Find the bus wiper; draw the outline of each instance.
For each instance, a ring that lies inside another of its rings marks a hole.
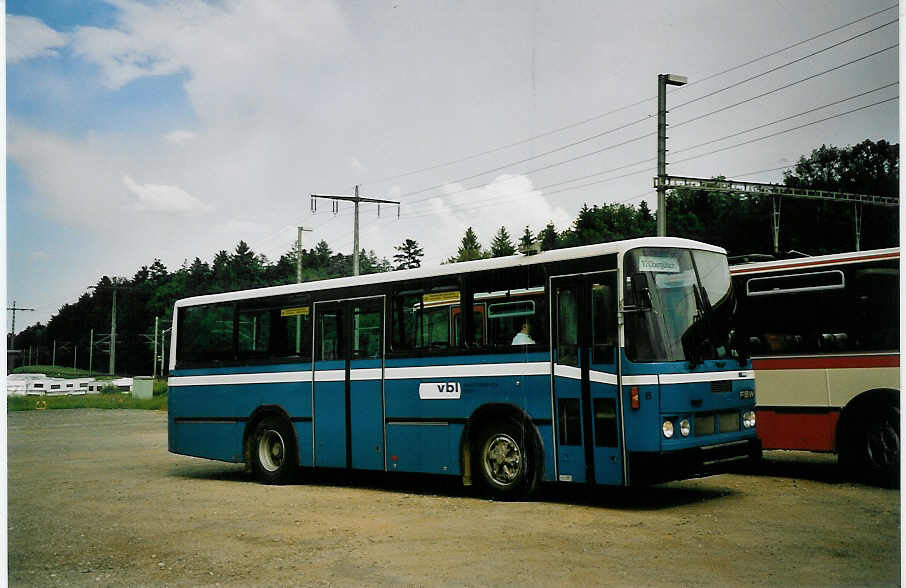
[[[710,345],[713,337],[713,331],[710,319],[712,309],[706,293],[703,287],[698,285],[692,286],[697,311],[693,328],[694,338],[687,355],[690,363],[690,367],[693,369],[704,362],[705,349]]]

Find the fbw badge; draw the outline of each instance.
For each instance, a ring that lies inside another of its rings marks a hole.
[[[420,399],[459,399],[461,396],[461,385],[457,382],[433,382],[429,383],[419,383],[419,395]]]

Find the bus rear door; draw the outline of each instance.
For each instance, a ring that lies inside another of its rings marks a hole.
[[[329,467],[384,470],[383,388],[383,297],[375,298],[315,303],[314,426],[315,466]]]

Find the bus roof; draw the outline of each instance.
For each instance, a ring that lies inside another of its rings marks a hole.
[[[411,269],[321,280],[191,297],[176,301],[176,306],[181,307],[232,301],[355,286],[361,286],[451,275],[532,265],[618,253],[641,247],[665,247],[703,250],[726,254],[723,248],[697,241],[672,237],[644,237],[634,239],[545,251],[531,256],[517,255]]]
[[[891,248],[805,257],[743,264],[730,266],[731,275],[738,275],[797,269],[822,266],[848,264],[899,258],[899,247]]]

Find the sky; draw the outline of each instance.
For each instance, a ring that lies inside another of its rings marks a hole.
[[[887,0],[609,0],[516,0],[484,1],[377,0],[368,2],[227,0],[162,2],[63,0],[6,0],[6,292],[8,303],[36,310],[17,313],[16,331],[50,318],[64,304],[75,301],[102,276],[129,276],[158,258],[172,271],[197,257],[209,262],[218,250],[232,251],[241,239],[273,261],[294,247],[298,226],[304,226],[303,248],[325,239],[334,251],[352,253],[353,205],[343,202],[337,215],[324,200],[313,214],[309,194],[352,194],[358,184],[361,196],[401,201],[400,207],[361,205],[361,247],[389,259],[407,237],[424,248],[423,265],[436,265],[452,255],[469,225],[486,247],[501,225],[516,239],[528,225],[535,233],[552,221],[559,231],[568,228],[582,205],[655,203],[657,74],[686,75],[689,84],[668,89],[669,174],[776,182],[790,165],[822,144],[846,146],[868,139],[898,142],[899,6]]]

